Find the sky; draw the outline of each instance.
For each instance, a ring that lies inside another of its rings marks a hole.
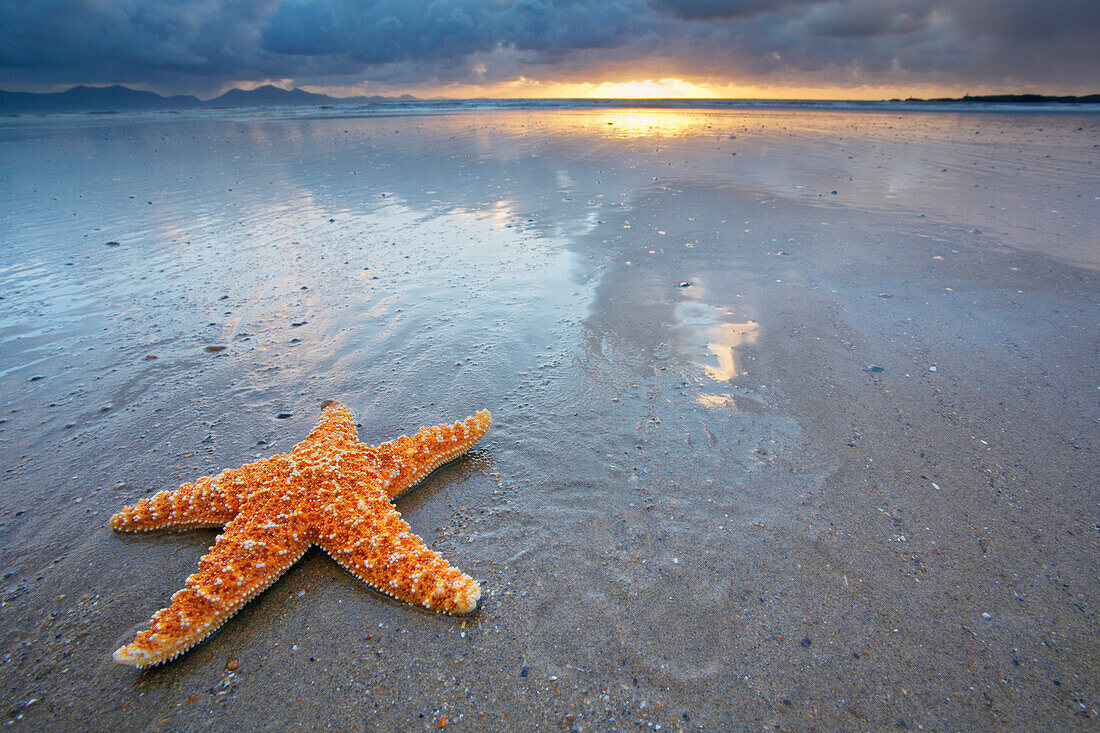
[[[165,94],[188,93],[207,98],[233,87],[249,88],[270,83],[339,95],[407,93],[423,97],[721,97],[869,99],[1019,92],[1080,94],[1100,92],[1100,0],[233,0],[0,0],[0,89],[51,92],[79,84],[122,84]]]

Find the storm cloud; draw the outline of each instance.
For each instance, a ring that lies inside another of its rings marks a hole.
[[[1090,0],[752,0],[332,0],[243,0],[229,4],[212,0],[31,0],[0,5],[0,85],[9,88],[54,84],[117,83],[145,85],[163,91],[209,93],[229,83],[284,79],[299,85],[353,85],[369,81],[414,88],[435,82],[480,82],[518,78],[560,81],[601,81],[610,76],[629,78],[629,69],[648,75],[672,75],[719,82],[789,85],[924,84],[1092,89],[1100,75],[1100,3]]]

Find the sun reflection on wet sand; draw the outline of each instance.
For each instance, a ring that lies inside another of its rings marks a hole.
[[[704,133],[713,121],[712,115],[688,110],[647,110],[625,109],[604,111],[592,116],[601,122],[606,129],[595,128],[606,135],[617,138],[631,138],[655,136],[678,137]]]

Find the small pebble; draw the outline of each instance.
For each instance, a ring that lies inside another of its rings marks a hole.
[[[800,641],[800,645],[804,647],[809,647],[812,643],[810,639],[805,637]]]
[[[116,241],[110,241],[106,242],[106,246],[108,246],[115,247],[120,246],[120,242]]]
[[[873,373],[880,373],[884,371],[884,368],[878,365],[874,364],[870,364],[865,367],[865,371]]]
[[[276,419],[286,419],[291,417],[293,413],[285,412],[280,412],[276,414]]]
[[[682,288],[687,288],[692,286],[692,283],[688,281],[684,281],[680,283],[679,282],[679,287]]]
[[[228,346],[222,345],[213,344],[205,347],[205,351],[212,353],[217,353],[226,350]]]

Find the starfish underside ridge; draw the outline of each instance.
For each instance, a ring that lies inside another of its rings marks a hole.
[[[467,614],[475,610],[481,594],[479,583],[452,566],[412,532],[391,502],[440,466],[462,455],[488,431],[492,416],[485,410],[452,425],[437,425],[374,447],[359,443],[351,411],[340,403],[328,402],[316,427],[293,450],[186,484],[173,491],[163,491],[115,514],[109,522],[114,530],[126,533],[225,526],[211,549],[168,606],[153,615],[150,628],[114,653],[115,662],[145,668],[172,660],[209,636],[240,608],[272,584],[314,544],[322,548],[352,574],[386,595],[442,613]]]

